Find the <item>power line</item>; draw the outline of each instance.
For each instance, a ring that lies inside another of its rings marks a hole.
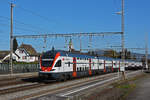
[[[26,31],[39,33],[41,32],[35,30],[23,28],[18,27],[14,27],[15,31],[18,30]],[[17,33],[16,31],[15,33]]]
[[[14,27],[15,31],[18,30],[26,31],[33,32],[40,33],[40,31],[35,31],[37,30],[30,29],[19,27],[15,27],[17,26]],[[0,26],[4,26],[3,27],[7,26],[7,27],[11,25],[7,24],[0,23]],[[16,31],[15,33],[17,33]]]
[[[50,19],[42,15],[40,15],[40,14],[30,10],[17,5],[16,7],[21,9],[32,14],[33,15],[37,16],[47,21],[52,21]]]
[[[121,7],[120,2],[120,0],[113,0],[113,3],[115,7],[115,10],[118,11],[120,10],[120,5]]]
[[[36,29],[41,30],[46,30],[39,27],[35,26],[34,26],[30,24],[25,23],[14,19],[14,23],[17,24],[26,25],[24,26],[28,27],[38,30]],[[10,18],[5,16],[0,16],[0,18],[6,19],[10,21]]]
[[[1,26],[10,26],[8,24],[0,23]]]

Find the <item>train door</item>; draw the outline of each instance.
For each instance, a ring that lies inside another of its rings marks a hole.
[[[100,68],[100,59],[97,60],[98,64],[97,62],[98,71]]]
[[[77,76],[76,67],[76,59],[77,58],[73,57],[73,72],[72,76],[75,77]]]
[[[106,61],[104,59],[104,72],[106,72]]]
[[[119,62],[119,73],[120,71],[120,60]]]
[[[91,57],[89,60],[89,75],[93,74],[92,73],[91,68]]]
[[[114,64],[112,60],[112,73],[114,70],[113,66],[114,68],[113,64],[114,66]]]

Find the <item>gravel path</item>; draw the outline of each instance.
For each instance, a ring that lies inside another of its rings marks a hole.
[[[136,82],[137,85],[135,90],[130,93],[127,97],[126,100],[150,100],[150,74],[147,75],[147,76],[141,79]]]

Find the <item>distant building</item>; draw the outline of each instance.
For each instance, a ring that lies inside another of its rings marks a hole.
[[[4,58],[8,55],[10,51],[0,51],[0,63],[2,63]]]
[[[14,53],[13,51],[13,60],[17,61],[18,62],[34,62],[38,61],[38,55],[36,51],[31,45],[25,44],[20,44],[22,45],[18,48],[17,49]],[[0,55],[1,57],[1,61],[0,59],[1,62],[5,61],[9,61],[10,54],[8,50],[7,54],[6,52],[4,57],[4,54],[3,57]]]
[[[69,52],[74,51],[72,40],[73,39],[70,39],[69,44],[69,51],[71,51]]]

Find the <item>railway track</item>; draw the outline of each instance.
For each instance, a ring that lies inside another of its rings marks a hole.
[[[19,100],[32,99],[33,97],[37,97],[48,94],[53,93],[54,94],[61,91],[70,90],[75,87],[80,87],[81,85],[85,85],[91,83],[92,82],[96,82],[106,80],[110,78],[111,78],[115,77],[113,76],[117,74],[111,75],[113,74],[110,74],[105,76],[99,77],[95,77],[94,79],[94,77],[91,79],[87,79],[86,81],[86,78],[83,82],[83,80],[78,82],[67,85],[66,85],[59,87],[56,88],[43,90],[38,92],[27,95],[13,99],[14,100]],[[65,81],[64,85],[66,83]]]
[[[15,78],[8,80],[9,79],[3,80],[1,80],[0,83],[0,87],[4,87],[13,85],[22,84],[28,83],[31,82],[38,82],[38,78],[36,77],[34,78]],[[34,79],[34,80],[33,81],[33,79]]]
[[[23,91],[35,88],[45,86],[45,84],[40,84],[36,83],[36,84],[25,85],[16,87],[8,88],[0,90],[0,95],[9,94],[7,93],[12,93],[16,92]]]
[[[88,77],[74,80],[70,80],[65,82],[51,82],[47,84],[41,83],[37,83],[29,85],[24,86],[26,85],[24,85],[16,87],[12,87],[3,89],[0,90],[0,94],[1,96],[4,95],[15,93],[22,91],[30,90],[44,87],[48,86],[52,86],[58,84],[58,85],[63,84],[65,84],[69,82],[70,83],[73,81],[77,81],[79,82],[75,82],[74,84],[67,85],[66,87],[66,85],[54,88],[49,90],[41,91],[31,94],[27,96],[27,94],[24,98],[24,96],[20,98],[17,98],[17,100],[20,99],[20,100],[26,98],[32,97],[34,94],[34,96],[44,94],[49,91],[50,93],[50,91],[54,91],[66,88],[71,87],[82,84],[83,83],[85,83],[101,79],[102,80],[103,80],[109,77],[112,77],[112,74],[116,75],[116,73],[111,73],[111,74],[99,76],[91,77],[93,79],[88,79]]]
[[[11,74],[4,75],[0,75],[0,82],[8,81],[21,79],[26,78],[30,78],[39,76],[38,75],[38,73],[36,72],[34,73],[25,73],[17,74],[9,75]]]
[[[0,87],[5,87],[14,85],[27,83],[28,82],[24,82],[20,80],[15,81],[13,80],[14,81],[2,82],[0,83]]]
[[[22,84],[21,86],[12,87],[8,88],[0,89],[0,96],[3,97],[7,96],[9,94],[11,97],[11,93],[13,95],[11,99],[13,98],[13,100],[21,100],[29,98],[38,96],[47,94],[48,93],[55,92],[70,88],[82,85],[82,84],[86,84],[92,82],[100,81],[110,79],[108,78],[113,78],[115,76],[116,78],[117,74],[118,73],[112,73],[108,74],[102,75],[90,77],[86,77],[73,80],[69,80],[64,82],[47,82],[47,84],[45,83],[37,83],[39,82],[29,84],[27,85]],[[25,92],[25,90],[27,94],[21,96],[19,95],[20,96],[13,97],[15,93],[16,94],[20,92],[21,93]],[[32,93],[28,93],[31,91],[32,91]]]

